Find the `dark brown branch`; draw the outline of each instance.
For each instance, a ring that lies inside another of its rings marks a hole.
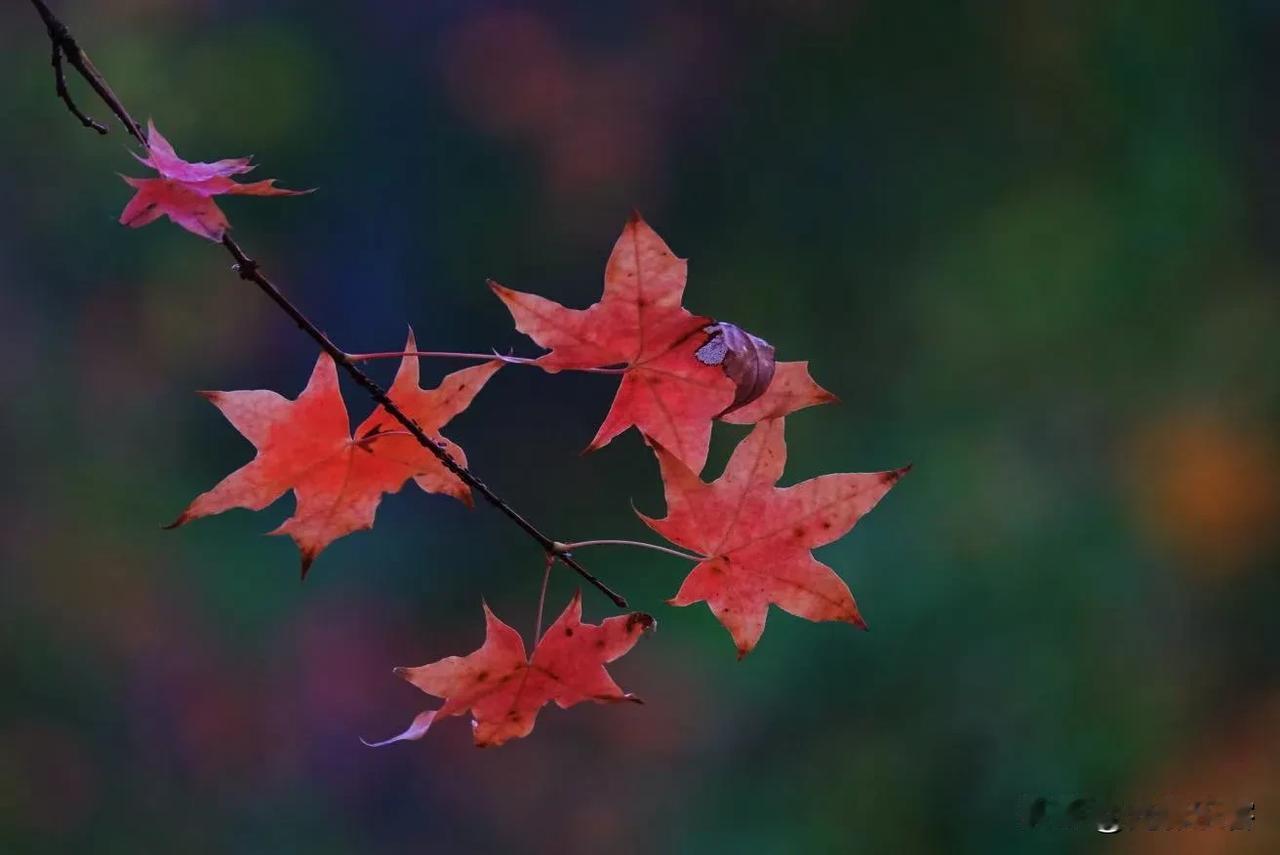
[[[254,283],[305,332],[348,373],[350,377],[407,430],[451,472],[483,497],[536,541],[545,552],[556,557],[609,597],[620,608],[626,608],[626,601],[572,558],[557,551],[557,542],[549,538],[465,467],[460,465],[411,418],[400,409],[380,386],[376,383],[299,310],[262,272],[257,263],[249,257],[230,235],[225,235],[221,242],[236,261],[235,267],[241,278]]]
[[[140,126],[130,115],[104,78],[75,40],[64,23],[55,16],[43,0],[31,0],[46,27],[53,49],[55,78],[58,94],[74,115],[86,125],[104,134],[108,132],[105,126],[88,118],[72,102],[66,88],[61,61],[63,57],[89,84],[100,98],[124,125],[127,131],[145,147],[148,142]]]
[[[108,128],[90,117],[78,108],[71,96],[67,85],[63,63],[63,47],[60,41],[51,35],[52,51],[51,63],[54,69],[56,94],[85,127],[92,129],[103,135],[108,134]]]
[[[240,278],[253,283],[302,329],[361,387],[452,473],[518,526],[541,547],[548,557],[559,560],[608,597],[619,608],[627,608],[626,600],[603,583],[572,557],[558,550],[559,544],[535,526],[464,466],[460,465],[413,420],[390,399],[386,392],[278,289],[230,235],[224,235],[222,245],[233,258]],[[76,69],[123,124],[131,135],[147,148],[147,140],[141,128],[74,40],[67,28],[50,10],[43,0],[32,0],[47,28],[56,59],[64,55],[68,63]],[[55,69],[59,74],[59,94],[74,114],[83,121],[87,119],[64,94],[66,81],[61,81],[61,61],[55,61]],[[106,132],[99,124],[93,123],[85,125]]]

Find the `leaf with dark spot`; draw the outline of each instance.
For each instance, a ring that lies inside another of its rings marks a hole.
[[[404,732],[381,742],[365,743],[374,747],[421,738],[437,718],[460,715],[471,710],[474,742],[479,747],[497,746],[513,738],[528,736],[542,707],[552,701],[563,709],[585,701],[640,703],[640,699],[621,690],[603,667],[628,652],[643,634],[655,626],[652,616],[640,613],[607,618],[598,625],[581,623],[581,596],[576,594],[562,614],[537,643],[531,657],[526,658],[524,644],[519,634],[485,607],[486,637],[482,647],[467,656],[454,656],[414,668],[397,668],[395,672],[424,692],[446,701],[439,709],[419,714]]]
[[[663,519],[641,518],[664,538],[702,557],[669,603],[683,607],[703,600],[730,633],[742,657],[754,647],[763,632],[769,606],[774,604],[795,615],[816,621],[840,621],[866,628],[848,586],[829,567],[813,558],[812,549],[838,540],[889,491],[908,468],[883,472],[825,475],[782,489],[775,485],[782,475],[786,454],[783,419],[764,420],[736,447],[721,477],[708,484],[656,441],[649,441],[659,460],[668,513]]]

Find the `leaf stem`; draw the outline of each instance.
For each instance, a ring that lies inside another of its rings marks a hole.
[[[382,359],[395,359],[407,357],[457,359],[480,361],[499,360],[507,364],[533,366],[538,366],[535,358],[518,357],[493,353],[488,354],[478,353],[438,351],[414,351],[389,351],[347,354],[347,358],[353,362],[358,362]],[[562,370],[615,375],[626,373],[627,368],[617,367],[599,367],[597,368],[567,368]]]
[[[550,571],[555,559],[554,553],[548,553],[546,557],[545,568],[540,590],[537,611],[535,630],[530,655],[532,657],[532,649],[536,647],[542,633],[545,601],[549,583]]]
[[[390,399],[385,390],[366,374],[263,273],[258,263],[248,255],[229,234],[225,234],[220,242],[235,261],[234,269],[241,279],[253,283],[356,382],[448,470],[514,523],[541,547],[546,555],[555,557],[603,593],[619,608],[627,608],[627,602],[569,555],[556,550],[557,543],[529,521],[467,468],[455,461],[445,448],[432,440],[418,424]],[[102,75],[83,52],[62,21],[55,16],[43,0],[31,0],[45,25],[54,48],[79,73],[137,141],[148,151],[149,145],[146,136]],[[78,109],[71,109],[78,119],[83,115]]]
[[[584,547],[606,545],[628,546],[647,549],[698,562],[705,561],[704,557],[656,544],[622,539],[598,539],[557,544],[557,554],[571,554],[574,550]]]

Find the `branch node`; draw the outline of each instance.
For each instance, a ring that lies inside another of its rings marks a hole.
[[[237,272],[241,279],[248,281],[253,281],[259,272],[259,265],[257,261],[247,257],[232,265],[232,269]]]

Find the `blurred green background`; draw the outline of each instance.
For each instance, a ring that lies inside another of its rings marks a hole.
[[[293,501],[160,531],[190,499],[252,456],[252,448],[193,390],[266,388],[297,394],[316,349],[257,293],[230,274],[224,253],[165,222],[134,232],[113,222],[130,193],[113,173],[144,174],[118,130],[104,140],[80,128],[54,98],[46,38],[27,3],[0,6],[1,151],[0,436],[7,451],[0,495],[0,850],[7,852],[871,852],[1280,851],[1280,628],[1275,618],[1280,490],[1280,252],[1278,5],[1260,0],[1037,2],[762,0],[753,3],[223,2],[212,0],[55,3],[135,115],[154,118],[190,160],[255,153],[264,175],[320,192],[300,199],[226,201],[240,240],[339,344],[354,352],[398,348],[408,322],[427,349],[535,351],[483,285],[486,276],[581,307],[596,297],[607,252],[633,206],[691,263],[687,305],[765,336],[844,400],[790,418],[787,481],[915,463],[915,471],[846,539],[818,553],[850,583],[872,631],[806,623],[774,610],[760,647],[742,663],[705,607],[664,607],[688,565],[658,554],[602,550],[581,556],[661,626],[611,671],[646,707],[546,709],[532,737],[489,752],[473,749],[464,719],[448,719],[421,742],[370,751],[356,737],[390,735],[432,702],[390,672],[479,646],[481,597],[525,633],[532,626],[541,559],[499,515],[410,489],[383,501],[376,529],[334,543],[300,586],[292,543],[266,537]],[[507,369],[448,430],[488,481],[561,539],[646,536],[629,507],[661,511],[656,466],[633,432],[596,455],[580,456],[612,396],[612,379]],[[1036,795],[1139,803],[1201,799],[1259,804],[1252,833],[1028,831],[1023,808]],[[743,429],[718,425],[708,473],[716,475]],[[576,584],[558,572],[549,602],[554,615]],[[82,106],[100,118],[104,109],[74,80]],[[587,591],[589,620],[610,611]],[[369,410],[348,387],[353,419]],[[427,365],[428,381],[457,365]]]

